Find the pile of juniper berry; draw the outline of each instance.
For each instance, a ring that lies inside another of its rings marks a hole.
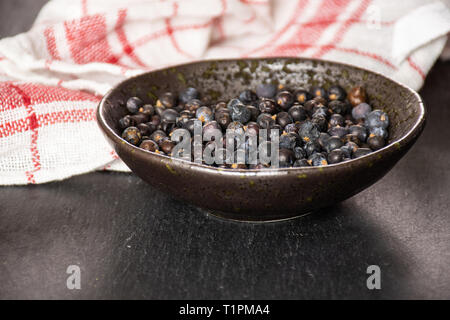
[[[338,163],[363,156],[384,147],[388,137],[389,117],[383,110],[372,110],[366,93],[363,87],[359,86],[352,89],[347,93],[342,87],[336,85],[328,88],[314,87],[309,90],[302,89],[292,90],[271,84],[260,84],[255,91],[247,89],[231,100],[213,103],[202,100],[196,88],[188,88],[178,94],[168,92],[161,95],[154,105],[146,104],[138,97],[130,97],[125,104],[128,114],[119,120],[119,126],[122,130],[122,138],[128,142],[148,151],[171,156],[176,143],[170,138],[176,130],[187,130],[193,137],[195,120],[201,120],[203,133],[214,128],[222,130],[224,137],[219,146],[226,148],[225,130],[229,129],[242,132],[251,132],[257,135],[260,129],[276,129],[279,133],[279,167],[290,167],[321,166]],[[258,162],[253,164],[235,163],[212,164],[214,166],[223,168],[262,169],[270,164]],[[200,151],[211,145],[212,141],[203,141]],[[192,147],[191,152],[191,162],[194,158],[194,150],[200,149]],[[196,144],[192,137],[192,145]]]

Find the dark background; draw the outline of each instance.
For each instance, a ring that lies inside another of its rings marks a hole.
[[[0,188],[0,298],[65,298],[188,298],[195,299],[286,298],[290,299],[313,298],[450,298],[450,221],[449,212],[450,174],[449,170],[450,148],[450,63],[438,62],[429,76],[421,93],[428,107],[429,120],[423,135],[412,149],[385,178],[370,188],[343,203],[300,219],[268,224],[248,224],[228,222],[211,217],[199,210],[155,190],[131,174],[107,173],[92,173],[45,185]],[[0,38],[27,31],[45,0],[0,0]],[[367,267],[373,264],[380,265],[382,276],[382,289],[377,292],[366,289]],[[73,263],[81,267],[81,290],[66,289],[66,268]]]

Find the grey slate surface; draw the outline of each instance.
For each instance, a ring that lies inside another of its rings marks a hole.
[[[385,178],[370,188],[343,203],[300,219],[270,224],[241,224],[219,220],[155,190],[133,175],[101,172],[83,175],[64,181],[35,186],[0,188],[0,298],[50,298],[54,299],[107,298],[183,298],[200,299],[223,298],[290,299],[313,298],[450,298],[450,200],[450,89],[450,62],[438,62],[431,73],[422,92],[429,111],[428,123],[423,135],[416,145]],[[0,5],[0,38],[28,30],[44,0],[1,0]],[[370,292],[366,287],[366,267],[373,264],[380,265],[382,274],[382,290]],[[81,290],[67,290],[66,285],[66,267],[73,264],[81,266]]]

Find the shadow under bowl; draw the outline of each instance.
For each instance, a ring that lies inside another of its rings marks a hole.
[[[290,218],[332,205],[348,198],[367,188],[385,175],[413,145],[423,130],[425,123],[425,109],[420,97],[415,91],[382,75],[353,66],[320,60],[293,58],[264,58],[258,59],[214,60],[197,62],[149,72],[126,80],[119,84],[103,97],[97,111],[97,120],[102,131],[119,156],[135,174],[158,189],[226,218],[237,220],[256,221],[266,221]],[[181,160],[143,150],[124,141],[120,136],[121,132],[117,121],[126,114],[124,103],[130,96],[137,96],[147,103],[154,104],[158,96],[167,91],[178,92],[189,86],[197,87],[204,97],[214,102],[235,97],[245,88],[254,88],[260,83],[269,79],[290,89],[302,87],[340,85],[347,90],[357,85],[364,85],[373,108],[384,110],[390,116],[389,140],[386,147],[363,157],[342,163],[320,167],[267,169],[263,170],[226,170]]]

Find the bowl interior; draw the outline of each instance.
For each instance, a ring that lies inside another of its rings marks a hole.
[[[118,120],[126,114],[124,103],[131,96],[137,96],[147,103],[155,103],[159,95],[167,91],[178,92],[189,86],[197,87],[202,95],[203,99],[213,102],[230,99],[236,96],[245,88],[255,88],[261,82],[272,82],[291,89],[304,88],[308,89],[312,86],[322,86],[326,88],[337,83],[347,90],[356,85],[364,86],[370,98],[369,102],[373,108],[381,109],[388,113],[391,123],[389,130],[390,135],[388,140],[389,144],[403,137],[413,128],[421,114],[421,107],[414,92],[378,74],[354,67],[330,62],[292,58],[275,58],[273,59],[261,59],[206,61],[188,64],[161,70],[141,75],[127,80],[107,94],[103,108],[101,112],[108,126],[119,135]]]

